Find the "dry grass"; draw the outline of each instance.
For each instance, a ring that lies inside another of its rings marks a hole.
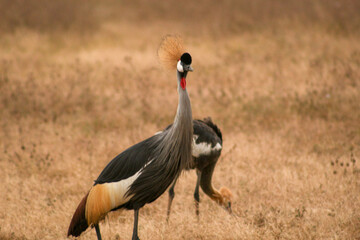
[[[167,199],[166,194],[140,211],[140,238],[145,239],[360,239],[360,148],[360,43],[359,39],[360,9],[358,1],[263,1],[168,1],[162,4],[145,1],[117,2],[112,1],[87,3],[70,1],[16,1],[0,1],[0,9],[11,11],[2,13],[0,45],[0,176],[0,239],[65,239],[68,225],[77,205],[107,162],[127,147],[151,135],[171,122],[175,114],[177,103],[175,73],[162,71],[156,58],[156,51],[163,35],[177,33],[183,36],[193,58],[194,72],[189,75],[188,82],[194,117],[201,118],[210,115],[223,131],[225,149],[214,173],[214,186],[224,185],[232,189],[235,197],[233,208],[235,216],[229,215],[201,193],[201,219],[196,220],[192,194],[195,182],[195,172],[185,173],[178,183],[170,223],[165,223]],[[110,214],[106,222],[101,225],[104,239],[131,239],[133,212],[123,211]],[[36,14],[35,7],[41,2],[49,10],[42,14]],[[94,230],[83,235],[82,239],[96,239]]]

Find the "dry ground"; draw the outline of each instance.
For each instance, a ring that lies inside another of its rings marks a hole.
[[[358,1],[279,1],[168,1],[162,4],[143,1],[121,2],[109,1],[5,1],[1,0],[0,7],[2,14],[0,42],[0,198],[0,239],[66,239],[67,228],[76,206],[109,160],[129,146],[153,134],[173,121],[177,104],[175,73],[162,70],[156,58],[156,51],[162,36],[168,33],[178,33],[183,36],[192,55],[194,71],[187,77],[194,118],[211,116],[222,130],[224,138],[223,152],[214,174],[214,187],[227,186],[234,194],[232,217],[201,193],[200,220],[196,219],[192,193],[195,185],[195,172],[184,173],[177,186],[170,223],[166,224],[167,193],[140,211],[140,238],[145,239],[360,239],[360,40],[360,9]],[[101,227],[104,239],[131,239],[133,214],[129,211],[111,213]],[[95,230],[84,233],[81,239],[96,239]]]

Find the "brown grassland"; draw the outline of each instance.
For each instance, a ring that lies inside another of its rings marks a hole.
[[[176,75],[161,68],[157,59],[157,49],[163,36],[170,33],[182,35],[193,58],[194,72],[189,74],[187,85],[191,100],[194,119],[210,116],[223,132],[224,143],[223,151],[214,173],[213,182],[214,187],[227,186],[234,194],[233,206],[234,216],[230,215],[201,192],[200,221],[195,216],[193,193],[195,185],[195,171],[184,172],[177,185],[170,222],[166,224],[167,193],[140,210],[139,233],[141,239],[360,239],[360,2],[355,0],[279,0],[171,1],[155,2],[140,0],[134,1],[0,0],[0,178],[0,239],[66,239],[67,229],[75,208],[105,165],[116,155],[135,143],[152,135],[173,121],[177,107]],[[133,211],[112,212],[100,226],[104,239],[130,239],[132,233]],[[80,239],[96,239],[95,230],[88,230]]]

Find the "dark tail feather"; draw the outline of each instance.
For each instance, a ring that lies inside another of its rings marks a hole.
[[[220,130],[217,126],[217,125],[213,123],[211,117],[206,117],[208,118],[204,118],[203,121],[205,123],[215,131],[215,132],[221,140],[222,142],[222,134]]]
[[[86,203],[88,196],[89,193],[87,193],[78,206],[73,216],[69,227],[67,236],[71,236],[70,235],[77,237],[81,235],[80,234],[88,228],[87,219],[86,221],[85,215],[85,211]]]

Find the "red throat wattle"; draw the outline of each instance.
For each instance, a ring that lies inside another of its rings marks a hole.
[[[181,80],[180,84],[183,90],[185,90],[186,86],[186,80],[183,76],[183,78],[181,78]]]

